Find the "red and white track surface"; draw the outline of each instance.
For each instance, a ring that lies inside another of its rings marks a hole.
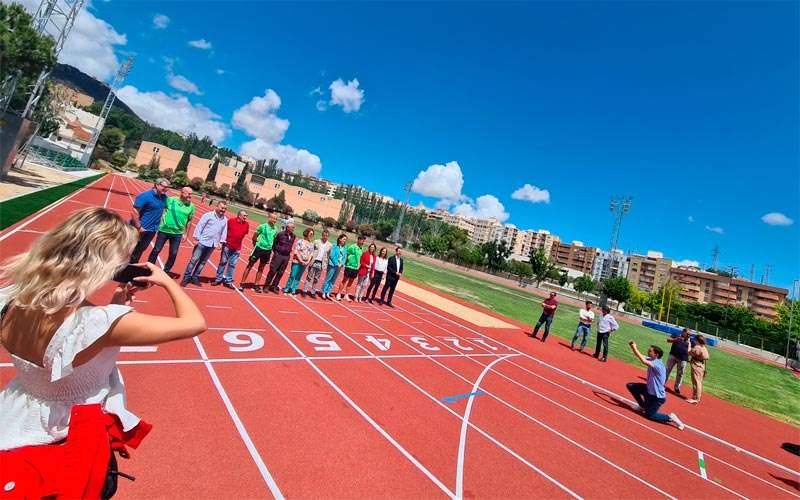
[[[131,410],[154,425],[154,431],[120,468],[138,478],[135,482],[120,481],[119,498],[185,497],[190,498],[296,497],[313,498],[418,498],[439,497],[500,498],[566,497],[781,498],[800,497],[800,459],[780,449],[783,442],[800,443],[798,429],[707,395],[695,408],[672,394],[662,411],[678,413],[688,426],[684,431],[645,420],[626,406],[625,382],[643,380],[644,370],[618,362],[598,363],[591,357],[573,352],[557,337],[544,344],[525,337],[522,329],[484,329],[406,296],[396,295],[394,309],[230,290],[205,284],[185,288],[206,315],[209,329],[197,338],[149,348],[128,349],[119,356]],[[111,174],[0,233],[0,255],[6,257],[25,250],[35,238],[74,211],[88,206],[106,206],[128,216],[135,195],[151,186],[139,181]],[[137,295],[136,310],[157,314],[172,313],[164,291],[151,288]],[[0,351],[0,386],[14,376],[8,354]],[[183,271],[191,249],[184,243],[174,270]],[[203,275],[212,277],[219,255],[214,253]],[[98,294],[97,300],[109,299],[110,286]],[[242,258],[237,269],[237,282],[245,262]],[[201,214],[211,207],[197,206]]]

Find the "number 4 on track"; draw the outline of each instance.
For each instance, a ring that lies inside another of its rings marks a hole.
[[[371,343],[376,346],[379,350],[384,351],[388,351],[391,345],[391,341],[386,338],[376,338],[370,335],[365,337],[364,337],[366,341]]]

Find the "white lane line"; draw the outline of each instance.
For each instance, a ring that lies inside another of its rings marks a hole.
[[[331,331],[315,330],[288,330],[292,333],[313,333],[326,334],[330,334],[335,333]]]
[[[701,477],[704,479],[708,479],[707,476],[706,466],[705,464],[704,455],[702,451],[698,450],[697,452],[698,456],[698,464],[700,472]]]
[[[112,176],[112,180],[111,185],[108,190],[107,193],[103,206],[105,208],[107,208],[110,197],[114,184],[116,180],[116,176]]]
[[[338,318],[348,318],[348,316],[344,315],[331,315],[331,317]]]
[[[574,440],[542,421],[517,408],[498,396],[483,388],[483,392],[504,405],[552,433],[602,461],[637,481],[669,498],[675,498],[613,462]],[[470,383],[474,383],[449,367],[441,363],[435,359],[430,359],[435,363],[465,382]],[[466,355],[472,361],[483,366],[484,365],[473,358],[478,356],[478,354],[472,356]],[[391,332],[373,323],[378,328],[390,335],[394,336]],[[490,353],[480,353],[484,355],[493,354],[506,358],[510,356],[502,354]],[[401,321],[411,328],[420,332],[422,331]],[[499,371],[494,373],[507,378]],[[366,321],[371,322],[369,319],[364,318]],[[480,428],[474,428],[480,432]],[[417,348],[412,348],[420,352]],[[477,392],[474,388],[472,392]],[[451,347],[450,350],[456,350]],[[470,426],[475,427],[470,423]]]
[[[54,202],[50,205],[42,209],[34,216],[8,232],[0,236],[0,241],[4,240],[13,234],[20,231],[36,220],[49,212],[53,209],[69,200],[73,197],[93,186],[100,181],[107,177],[104,176],[98,179],[97,179],[86,186],[77,190],[70,195]],[[110,186],[109,191],[110,193]]]
[[[232,309],[232,307],[230,306],[226,306],[210,305],[206,305],[207,308],[220,309]]]
[[[427,308],[400,296],[399,300],[410,304],[414,307],[423,311],[419,314],[400,308],[400,310],[422,319],[431,325],[439,326],[429,320],[422,318],[423,314],[437,316],[461,328],[488,340],[492,341],[537,363],[580,383],[588,385],[613,398],[630,404],[633,402],[605,388],[584,380],[572,374],[539,359],[527,353],[523,352],[479,331],[434,312]],[[599,407],[618,415],[627,420],[646,429],[681,445],[697,451],[698,449],[684,442],[646,425],[638,420],[633,419],[584,396],[560,384],[529,370],[525,367],[512,361],[511,364],[549,383],[566,390],[583,399]],[[707,436],[735,450],[774,466],[793,475],[797,475],[797,472],[719,438],[709,435]],[[732,464],[712,456],[718,460],[734,469],[773,487],[796,496],[799,496]],[[686,428],[690,428],[701,434],[705,433],[686,424]]]
[[[244,327],[236,328],[230,327],[232,328],[224,327],[208,327],[207,330],[211,330],[234,331],[266,331],[266,330],[262,328],[258,328]]]
[[[296,311],[292,311],[280,310],[279,313],[284,314],[298,314],[298,312]]]
[[[240,436],[249,452],[264,480],[276,500],[283,500],[284,497],[262,459],[243,424],[219,379],[213,366],[208,360],[208,357],[198,337],[196,335],[192,339],[209,374]],[[122,181],[128,196],[129,200],[134,203],[123,177]],[[159,256],[158,261],[163,265]],[[152,241],[150,246],[153,246]]]
[[[137,352],[141,353],[148,352],[157,352],[158,348],[157,346],[123,346],[120,348],[120,352]]]
[[[493,361],[487,365],[485,367],[476,380],[470,392],[474,393],[469,396],[464,414],[460,431],[459,445],[457,459],[456,496],[459,500],[463,498],[463,473],[464,459],[467,431],[469,427],[469,420],[475,396],[474,394],[478,389],[480,384],[484,377],[491,369],[494,365],[512,356],[517,356],[517,354],[508,354]]]

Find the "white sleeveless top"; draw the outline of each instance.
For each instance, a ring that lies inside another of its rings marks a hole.
[[[65,320],[55,333],[45,351],[42,367],[11,354],[13,364],[17,371],[16,375],[0,393],[0,451],[28,445],[50,444],[66,438],[68,430],[70,410],[73,405],[100,403],[106,412],[118,415],[125,431],[137,426],[140,419],[126,409],[124,383],[115,363],[120,347],[107,347],[81,366],[72,366],[75,357],[105,334],[117,319],[131,311],[131,307],[113,304],[105,306],[87,306],[79,308]],[[5,307],[8,288],[0,289],[0,308]]]

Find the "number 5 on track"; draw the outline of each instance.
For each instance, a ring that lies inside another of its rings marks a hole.
[[[341,351],[341,349],[337,343],[333,339],[331,335],[325,334],[310,334],[305,337],[309,342],[315,345],[314,349],[317,351]]]

